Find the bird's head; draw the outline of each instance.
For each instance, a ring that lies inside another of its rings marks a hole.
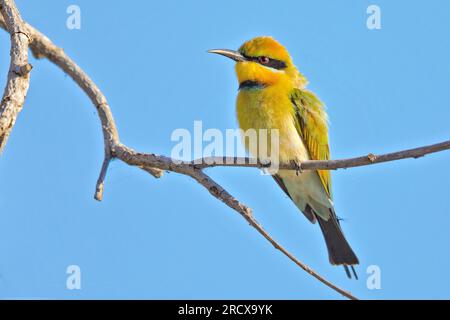
[[[281,44],[271,37],[265,36],[254,38],[244,43],[237,51],[226,49],[216,49],[210,50],[207,52],[223,55],[237,62],[235,67],[238,80],[241,88],[247,85],[260,86],[265,87],[278,84],[284,84],[291,85],[295,87],[303,87],[307,81],[298,71],[294,64],[287,50]]]

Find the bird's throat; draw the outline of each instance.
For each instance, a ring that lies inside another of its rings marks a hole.
[[[264,83],[256,81],[250,80],[245,80],[239,84],[239,90],[249,90],[262,89],[266,87],[266,86]]]

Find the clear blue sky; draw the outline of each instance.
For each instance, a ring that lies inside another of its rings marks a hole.
[[[381,8],[382,30],[367,30],[366,23],[368,1],[260,1],[130,1],[118,4],[108,1],[16,1],[24,18],[62,47],[94,79],[108,98],[124,143],[139,150],[169,155],[174,144],[169,137],[175,128],[192,129],[194,120],[202,120],[204,128],[237,128],[233,106],[237,89],[232,61],[205,53],[212,47],[236,48],[244,41],[259,35],[272,35],[289,48],[296,64],[310,81],[309,87],[326,103],[331,121],[330,134],[333,159],[394,151],[449,139],[450,98],[449,81],[450,72],[449,1],[375,1]],[[239,215],[215,199],[189,178],[170,173],[159,180],[117,161],[112,164],[106,182],[104,200],[100,204],[92,198],[103,153],[101,132],[94,107],[72,80],[50,62],[31,60],[34,67],[27,101],[0,162],[0,298],[214,298],[337,299],[341,297],[299,269],[255,232]],[[417,159],[338,171],[333,174],[336,210],[343,219],[344,232],[360,258],[360,281],[348,280],[342,269],[330,266],[319,226],[310,224],[268,176],[261,176],[256,169],[218,168],[207,171],[240,200],[252,207],[258,220],[288,249],[323,275],[361,298],[450,298],[450,242],[449,151]],[[9,36],[0,32],[0,84],[3,89],[8,65]],[[74,264],[81,267],[82,290],[66,290],[66,267]],[[372,264],[381,267],[381,290],[367,290],[365,269]],[[81,7],[81,30],[66,29],[66,9],[71,3]]]

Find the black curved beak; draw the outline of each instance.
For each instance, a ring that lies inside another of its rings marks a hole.
[[[226,49],[211,49],[213,50],[208,50],[209,53],[212,53],[222,55],[231,59],[237,62],[241,62],[246,61],[248,60],[241,54],[237,51]]]

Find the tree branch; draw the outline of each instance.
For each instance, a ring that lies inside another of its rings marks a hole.
[[[426,155],[443,151],[450,149],[450,140],[439,143],[385,154],[377,155],[370,153],[368,155],[353,158],[333,160],[310,160],[299,163],[300,168],[291,163],[281,163],[278,169],[303,170],[330,170],[345,169],[354,167],[365,166],[380,163],[393,161],[410,158],[417,159]],[[237,157],[208,157],[206,158],[198,159],[189,163],[199,169],[221,166],[266,168],[270,167],[270,163],[262,163],[253,158]]]
[[[47,58],[58,66],[72,78],[89,97],[97,109],[103,132],[105,149],[105,156],[97,183],[95,197],[98,201],[102,199],[104,181],[109,163],[112,158],[117,158],[130,165],[136,166],[156,176],[161,176],[163,170],[168,170],[189,176],[206,188],[213,196],[220,200],[243,216],[247,221],[254,228],[275,247],[300,267],[321,282],[342,295],[350,299],[357,299],[353,295],[331,283],[306,265],[297,259],[269,235],[252,216],[251,209],[241,203],[207,175],[190,162],[181,162],[162,156],[140,153],[129,148],[120,143],[118,132],[106,98],[91,79],[86,75],[82,69],[65,54],[63,50],[55,46],[48,38],[26,23],[22,25],[26,33],[33,38],[31,49],[37,58]],[[3,23],[0,18],[0,26]]]
[[[29,87],[29,73],[33,67],[28,62],[28,48],[31,37],[26,31],[19,13],[13,0],[0,0],[0,9],[2,20],[2,24],[9,33],[11,37],[11,45],[10,54],[11,58],[6,87],[5,87],[2,99],[0,103],[0,154],[3,150],[9,137],[18,115],[22,109],[24,104],[26,95]]]

